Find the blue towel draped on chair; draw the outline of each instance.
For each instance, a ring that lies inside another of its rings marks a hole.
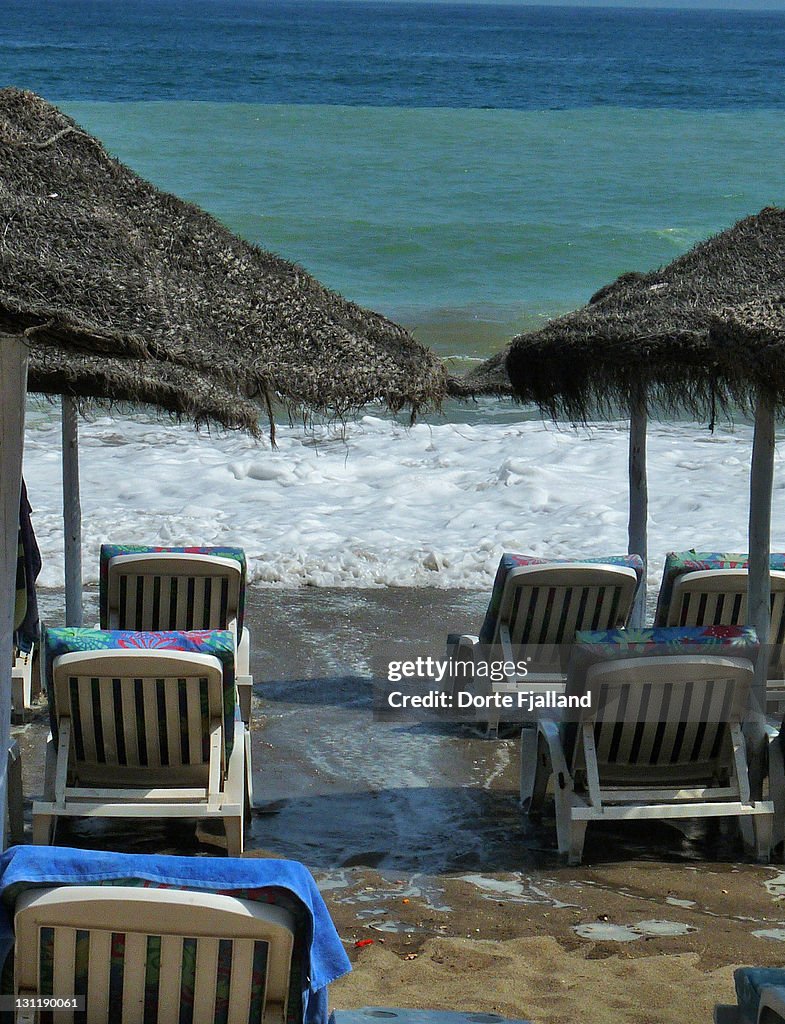
[[[212,858],[127,854],[57,847],[17,846],[0,855],[0,964],[4,962],[13,942],[12,920],[14,901],[20,892],[31,887],[45,887],[57,885],[137,884],[211,892],[274,903],[274,890],[282,890],[299,902],[305,914],[306,930],[301,986],[302,990],[303,1024],[326,1024],[328,1017],[327,985],[351,969],[344,948],[313,878],[303,865],[293,861],[255,858]]]

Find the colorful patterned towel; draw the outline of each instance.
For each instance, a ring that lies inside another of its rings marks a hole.
[[[746,626],[708,626],[703,627],[660,627],[599,631],[580,631],[576,634],[568,678],[581,685],[589,666],[598,662],[624,658],[660,655],[688,655],[696,653],[695,648],[700,647],[700,653],[747,658],[753,662],[760,648],[755,628]]]
[[[159,553],[176,554],[200,554],[231,559],[238,562],[241,568],[241,575],[237,624],[238,639],[242,635],[244,615],[246,579],[246,559],[244,549],[236,547],[162,547],[137,545],[102,544],[100,550],[99,605],[100,621],[102,628],[106,628],[108,621],[108,584],[109,562],[112,558],[122,555],[131,554]]]
[[[699,653],[730,657],[742,657],[754,662],[759,650],[757,635],[753,627],[709,626],[705,627],[667,627],[598,631],[579,631],[571,651],[568,673],[567,691],[571,694],[583,694],[586,688],[586,675],[591,665],[623,658],[651,657],[655,655],[680,656],[694,655],[698,647]],[[576,721],[562,721],[559,726],[566,755],[571,758],[577,734]]]
[[[747,569],[749,556],[745,553],[698,552],[693,549],[685,552],[671,552],[667,554],[655,617],[655,626],[663,626],[667,620],[674,583],[678,577],[688,572],[721,569]],[[771,553],[770,558],[770,570],[785,570],[785,553]]]
[[[511,553],[504,553],[501,558],[494,582],[491,598],[479,635],[481,642],[488,644],[492,643],[495,635],[499,610],[501,606],[503,592],[507,577],[512,570],[521,566],[557,564],[568,562],[577,562],[583,564],[606,564],[631,568],[636,571],[639,586],[643,576],[643,562],[639,555],[608,556],[584,559],[549,559]]]
[[[295,942],[295,955],[300,950],[299,992],[302,1024],[326,1024],[328,1017],[327,985],[351,969],[342,944],[314,880],[306,868],[297,862],[257,858],[214,858],[125,854],[60,847],[17,846],[0,855],[0,963],[4,962],[13,942],[12,916],[14,903],[20,892],[28,888],[57,885],[132,884],[154,887],[167,887],[232,895],[239,898],[290,905],[295,900],[302,926]]]
[[[235,644],[233,634],[227,630],[151,632],[97,630],[85,628],[58,627],[45,629],[43,637],[44,675],[49,703],[52,736],[56,744],[58,735],[52,669],[54,659],[63,654],[81,651],[124,649],[166,649],[214,656],[221,661],[223,668],[224,731],[227,760],[233,748],[236,698],[235,675]]]

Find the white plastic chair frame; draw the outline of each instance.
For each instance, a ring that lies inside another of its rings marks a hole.
[[[53,665],[55,709],[58,731],[57,748],[51,735],[47,744],[44,799],[33,804],[33,843],[46,844],[52,841],[52,828],[59,816],[221,818],[224,823],[229,856],[240,856],[243,846],[244,788],[246,737],[244,724],[237,709],[234,724],[234,740],[229,758],[224,734],[223,667],[214,656],[164,649],[114,649],[68,653],[55,658]],[[202,700],[207,704],[207,722],[202,717]]]
[[[75,994],[77,932],[88,932],[89,949],[86,999],[88,1024],[106,1024],[110,1020],[128,1024],[141,1024],[145,1018],[145,992],[148,937],[160,937],[160,968],[157,995],[157,1024],[177,1024],[180,1012],[184,940],[196,940],[193,1004],[193,1024],[213,1024],[215,1011],[220,943],[231,943],[231,963],[228,1024],[248,1024],[254,959],[258,943],[266,944],[257,957],[257,964],[265,962],[264,1008],[258,1024],[285,1024],[286,1018],[295,922],[292,914],[284,908],[212,893],[142,887],[89,885],[29,889],[18,897],[15,910],[15,995],[31,997],[45,995],[65,997]],[[113,934],[125,936],[120,1005],[110,1000]],[[52,992],[41,992],[41,929],[53,929]],[[54,1017],[60,1024],[74,1021],[74,1012],[59,1008]],[[22,1011],[16,1019],[32,1022],[37,1016]]]
[[[667,618],[667,626],[747,625],[748,570],[743,568],[694,571],[682,574],[674,582]],[[767,708],[771,713],[785,710],[785,609],[785,571],[771,570],[771,630],[767,641],[771,646],[767,692]]]
[[[589,821],[729,816],[752,816],[755,856],[767,862],[771,849],[774,806],[770,801],[751,801],[746,753],[741,727],[754,671],[747,659],[696,655],[632,658],[592,665],[586,673],[585,689],[569,681],[566,693],[592,692],[592,709],[580,709],[572,749],[565,749],[562,730],[556,721],[540,721],[537,730],[522,730],[520,791],[522,807],[534,816],[541,811],[550,777],[554,778],[558,848],[573,865],[581,862],[586,828]]]
[[[34,664],[35,649],[27,654],[21,654],[13,661],[11,690],[12,720],[22,722],[26,719],[26,714],[32,707],[33,700],[39,692],[38,679],[38,673],[33,673],[34,665],[37,669],[37,659]]]
[[[108,621],[105,628],[152,631],[218,629],[229,629],[235,635],[238,699],[244,723],[250,723],[253,678],[250,673],[250,635],[246,626],[238,638],[237,622],[242,577],[240,564],[232,558],[196,553],[153,552],[116,555],[108,562],[107,589]]]
[[[599,563],[570,562],[530,565],[512,569],[506,578],[494,636],[489,647],[482,644],[477,636],[463,634],[448,646],[448,656],[454,660],[477,662],[488,657],[511,664],[529,661],[527,675],[508,673],[503,681],[487,683],[486,692],[514,693],[523,690],[537,694],[549,691],[563,692],[566,680],[560,661],[560,646],[573,643],[576,632],[583,630],[604,630],[623,627],[629,619],[639,581],[635,570],[630,567]],[[488,720],[488,733],[495,736],[499,723],[498,717]],[[469,678],[466,689],[471,688],[473,682]]]

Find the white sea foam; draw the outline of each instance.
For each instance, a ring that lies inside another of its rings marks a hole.
[[[538,421],[418,424],[412,428],[370,415],[347,425],[344,432],[322,425],[311,430],[281,425],[276,449],[238,434],[197,433],[189,427],[149,418],[101,417],[81,424],[80,438],[85,582],[96,583],[101,541],[161,544],[238,544],[247,550],[251,580],[266,585],[488,587],[502,551],[513,550],[565,558],[626,551],[627,487],[627,425],[601,424],[584,431]],[[709,432],[702,425],[653,423],[649,433],[650,585],[656,591],[666,551],[674,549],[746,550],[747,498],[751,429],[745,424]],[[24,466],[45,566],[40,583],[47,588],[63,585],[59,417],[55,408],[30,407]],[[780,481],[774,500],[773,545],[785,550],[785,521],[780,500],[785,481]]]

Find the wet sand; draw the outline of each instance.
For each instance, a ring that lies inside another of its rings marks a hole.
[[[589,827],[583,866],[565,867],[555,852],[555,823],[549,809],[537,825],[522,819],[517,805],[518,741],[514,736],[490,741],[469,725],[373,722],[370,668],[382,647],[395,638],[415,655],[426,646],[439,650],[448,631],[477,631],[487,595],[455,590],[276,590],[251,588],[246,619],[251,630],[254,674],[253,751],[256,811],[247,838],[248,855],[288,857],[306,862],[318,881],[355,967],[353,974],[333,985],[331,1003],[343,1009],[371,1004],[490,1011],[550,1024],[574,1021],[640,1024],[710,1020],[713,1003],[732,1000],[732,966],[741,964],[780,965],[785,958],[785,868],[750,864],[732,830],[701,822]],[[59,832],[57,842],[124,849],[211,854],[215,848],[198,842],[189,826],[113,822],[111,826],[78,823]],[[17,733],[23,753],[26,794],[39,792],[47,715],[43,708]],[[61,595],[49,593],[43,603],[50,622],[62,621]],[[87,623],[95,619],[95,594],[86,595]]]

